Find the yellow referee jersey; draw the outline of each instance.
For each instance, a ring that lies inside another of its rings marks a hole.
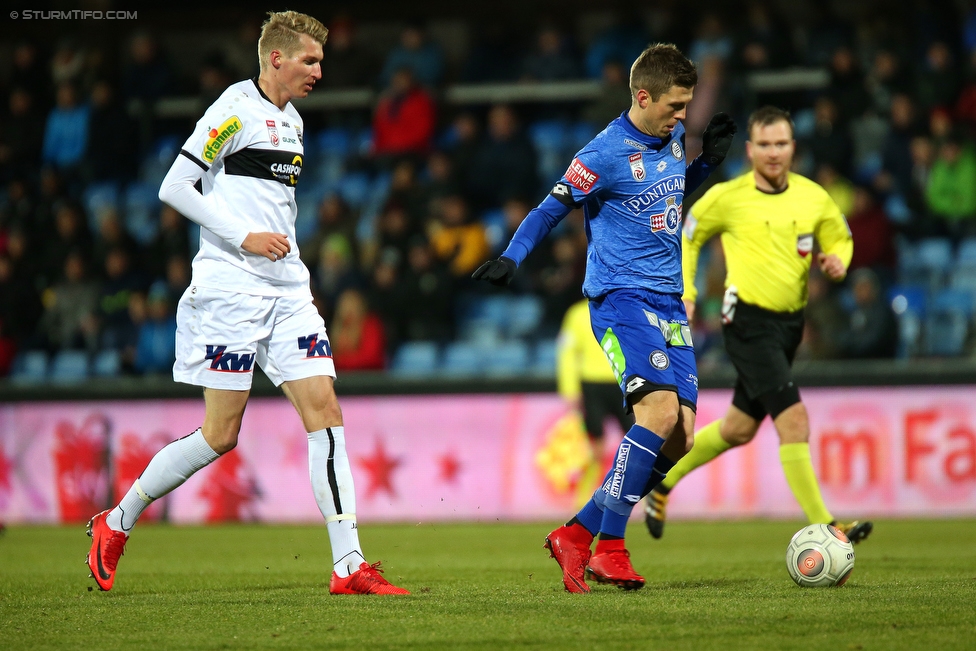
[[[837,255],[846,267],[850,262],[853,251],[853,240],[845,219],[835,203],[820,185],[798,174],[790,173],[786,189],[778,193],[765,193],[756,188],[752,170],[742,176],[714,186],[692,207],[685,219],[682,239],[684,299],[695,300],[697,292],[694,282],[701,246],[714,235],[720,233],[727,266],[725,286],[735,285],[740,301],[778,312],[794,312],[803,308],[807,301],[807,285],[815,239],[824,253]]]
[[[557,382],[559,394],[568,400],[574,400],[581,395],[580,382],[609,383],[616,384],[615,376],[603,350],[592,331],[587,300],[581,300],[570,307],[564,317],[557,341]]]

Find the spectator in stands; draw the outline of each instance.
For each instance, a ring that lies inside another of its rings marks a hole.
[[[355,23],[349,16],[341,15],[328,23],[329,32],[325,50],[325,56],[321,63],[322,71],[322,84],[327,88],[347,88],[371,86],[376,74],[376,66],[370,55],[356,43]]]
[[[135,371],[144,374],[165,374],[171,372],[175,360],[176,316],[169,302],[168,292],[164,284],[156,283],[151,287],[146,300],[146,308],[147,318],[140,327],[134,362]]]
[[[386,204],[394,204],[403,208],[406,212],[411,224],[418,224],[428,213],[423,191],[417,182],[416,164],[411,160],[405,159],[400,161],[393,167],[388,195],[386,199]]]
[[[126,182],[132,178],[137,166],[134,159],[139,151],[137,134],[133,124],[127,113],[117,102],[114,89],[107,80],[97,80],[91,92],[91,111],[89,120],[86,175],[88,180],[97,182],[108,181]]]
[[[778,16],[773,15],[766,3],[752,1],[747,4],[745,14],[745,24],[735,35],[738,54],[746,69],[755,70],[773,67],[786,67],[792,65],[795,61],[793,49],[789,39],[789,29]]]
[[[127,328],[117,330],[114,334],[114,338],[112,342],[105,341],[104,336],[102,346],[104,350],[113,349],[119,353],[120,367],[121,372],[127,375],[136,373],[136,358],[139,345],[140,333],[147,321],[148,316],[146,295],[145,291],[135,291],[129,295]],[[109,342],[114,346],[108,346]]]
[[[36,198],[33,217],[25,232],[31,240],[41,240],[50,236],[50,232],[55,229],[55,215],[57,210],[68,198],[61,175],[56,169],[50,166],[43,166],[40,171],[39,191]],[[38,252],[43,256],[44,250]]]
[[[935,144],[939,145],[947,139],[955,128],[953,120],[951,115],[947,109],[943,107],[936,107],[929,112],[929,132]]]
[[[864,113],[872,105],[872,98],[868,91],[865,79],[852,49],[849,45],[842,45],[833,51],[830,61],[830,70],[831,80],[826,95],[833,102],[834,110],[829,121],[837,128],[843,128],[849,120]],[[820,118],[818,114],[818,124]]]
[[[631,103],[631,93],[629,85],[629,71],[619,61],[609,60],[604,65],[601,78],[602,84],[599,96],[584,106],[581,112],[581,118],[593,125],[596,132],[618,117],[623,111],[628,109]]]
[[[315,290],[323,316],[328,321],[334,313],[339,295],[347,289],[360,289],[364,283],[353,258],[351,243],[342,235],[337,233],[330,236],[322,244],[318,267],[314,270]]]
[[[319,204],[317,211],[317,228],[305,241],[301,242],[299,248],[302,260],[310,270],[317,267],[323,243],[330,237],[334,235],[340,235],[351,245],[354,260],[360,260],[356,235],[357,217],[340,195],[336,193],[328,193]]]
[[[333,357],[337,371],[364,370],[383,370],[386,365],[386,344],[382,321],[376,314],[369,310],[364,295],[356,289],[347,289],[339,296],[336,307],[335,316],[329,323],[331,345]]]
[[[484,20],[480,20],[472,26],[473,30],[467,56],[461,74],[461,81],[469,83],[515,82],[519,69],[519,60],[523,39],[504,17],[486,15]]]
[[[394,75],[403,68],[410,69],[416,82],[428,88],[436,88],[441,81],[444,70],[444,55],[438,44],[429,40],[422,26],[416,23],[407,26],[401,33],[399,44],[388,53],[380,75],[380,86],[385,87],[389,86]]]
[[[552,243],[552,263],[539,271],[537,283],[538,291],[542,294],[544,310],[538,334],[543,337],[554,337],[559,330],[563,316],[570,307],[580,299],[585,265],[585,249],[581,248],[578,238],[573,234],[565,234],[556,238]]]
[[[439,219],[429,224],[430,242],[439,260],[447,264],[452,275],[459,279],[467,279],[470,275],[488,256],[489,250],[486,232],[482,223],[471,221],[467,203],[460,194],[444,198],[440,203],[441,210]]]
[[[934,218],[937,229],[956,241],[964,237],[976,234],[976,154],[971,143],[965,141],[958,132],[953,132],[939,148],[938,156],[933,164],[926,189],[926,194],[929,211]]]
[[[536,155],[531,143],[521,131],[514,111],[508,105],[495,105],[489,111],[487,132],[467,170],[467,190],[473,206],[478,210],[499,206],[507,197],[519,195],[528,196],[538,195],[540,190],[537,175]]]
[[[85,51],[73,39],[69,38],[61,41],[58,45],[51,60],[50,69],[50,77],[56,87],[66,83],[77,84],[81,82],[81,76],[85,63]]]
[[[89,279],[84,256],[78,251],[71,251],[64,260],[63,279],[46,292],[43,300],[45,308],[39,323],[39,333],[42,346],[52,353],[60,349],[83,349],[93,352],[98,348],[98,330],[96,314],[100,292],[99,283]]]
[[[153,239],[148,245],[145,252],[143,268],[152,278],[159,278],[165,275],[168,263],[174,256],[178,256],[185,260],[190,258],[187,228],[187,220],[169,205],[162,203],[159,214],[159,228]]]
[[[378,237],[373,255],[369,259],[369,263],[378,256],[395,256],[398,269],[405,259],[408,244],[412,237],[420,233],[418,226],[405,209],[398,202],[388,202],[379,217],[378,230]]]
[[[816,167],[826,163],[839,173],[845,176],[850,174],[852,155],[852,144],[850,135],[839,116],[837,105],[833,99],[825,95],[816,99],[814,107],[815,123],[813,135],[806,144],[813,156]]]
[[[24,88],[16,87],[10,91],[8,106],[9,112],[0,123],[0,181],[5,182],[17,176],[33,175],[40,160],[42,147],[44,140],[44,125],[31,93]]]
[[[613,21],[608,28],[594,38],[590,44],[585,56],[585,71],[587,76],[594,79],[599,78],[603,72],[604,65],[609,61],[634,62],[648,44],[648,36],[642,28],[643,22],[634,8],[621,7],[612,17]]]
[[[253,17],[249,17],[242,20],[236,29],[232,40],[225,41],[223,49],[225,60],[232,74],[234,80],[248,79],[257,76],[259,72],[259,66],[253,54],[254,44],[259,40],[261,20]],[[331,46],[333,35],[330,29],[329,43]],[[323,73],[325,69],[325,62],[322,61]]]
[[[823,163],[817,169],[815,181],[822,186],[837,205],[842,215],[850,215],[854,208],[854,185],[837,171],[831,164]]]
[[[950,49],[944,41],[935,41],[928,46],[925,57],[918,70],[915,86],[915,95],[919,104],[923,110],[930,110],[936,107],[949,107],[955,101],[959,90],[960,80]]]
[[[863,268],[853,271],[850,277],[856,307],[850,316],[847,329],[840,338],[839,352],[845,359],[874,359],[894,357],[897,345],[897,323],[889,303],[885,299],[877,276],[871,269]]]
[[[156,39],[145,31],[134,34],[129,47],[129,59],[123,73],[123,81],[120,87],[125,91],[127,99],[137,99],[147,101],[154,101],[172,92],[174,76],[172,69],[161,53]]]
[[[202,104],[208,105],[216,101],[227,87],[233,81],[230,70],[225,60],[222,52],[214,51],[205,56],[197,74],[198,89],[197,87],[198,96]]]
[[[408,250],[406,267],[396,287],[400,317],[400,338],[407,340],[429,340],[445,342],[452,338],[454,330],[454,281],[445,266],[439,262],[426,238],[421,235],[411,239]]]
[[[894,245],[894,230],[883,208],[878,202],[871,188],[860,184],[855,189],[852,212],[846,214],[849,228],[852,234],[854,245],[854,254],[847,270],[851,271],[860,268],[871,268],[884,280],[891,281],[896,263],[896,253]]]
[[[37,48],[31,41],[20,41],[15,47],[12,56],[12,66],[8,76],[9,89],[20,88],[26,90],[33,100],[34,110],[42,114],[46,114],[51,105],[51,98],[50,75],[38,57]]]
[[[117,249],[126,252],[127,258],[126,270],[134,272],[143,270],[146,261],[142,253],[141,248],[126,230],[114,208],[105,208],[99,218],[99,234],[92,247],[90,256],[93,263],[93,269],[106,270],[106,265],[110,252]]]
[[[929,222],[926,218],[928,211],[927,189],[930,175],[935,156],[935,148],[931,138],[924,135],[918,135],[910,140],[910,150],[912,170],[911,175],[911,184],[906,198],[906,202],[913,215],[913,220],[906,230],[909,235],[916,236],[923,235],[925,229]]]
[[[80,166],[83,160],[88,142],[90,109],[88,105],[79,103],[75,87],[69,83],[58,85],[56,106],[49,115],[46,123],[42,148],[42,159],[44,163],[56,166],[64,175],[74,178],[80,173]]]
[[[797,354],[799,358],[822,360],[837,359],[839,352],[839,334],[847,329],[847,317],[837,299],[834,286],[817,268],[811,271],[808,283],[808,302],[804,312],[805,316],[803,339]]]
[[[428,156],[426,167],[418,188],[419,196],[419,202],[424,214],[430,214],[437,210],[437,204],[446,197],[458,193],[462,190],[451,159],[446,152],[438,150],[433,152]]]
[[[733,53],[734,47],[734,40],[726,31],[725,24],[720,15],[714,11],[705,11],[695,29],[695,36],[688,50],[690,59],[698,64],[710,58],[717,58],[723,62],[729,60]]]
[[[871,68],[866,79],[866,87],[872,99],[874,109],[881,114],[887,113],[890,107],[893,113],[894,109],[893,105],[896,95],[910,97],[911,89],[911,84],[906,75],[898,55],[890,49],[884,48],[875,52]]]
[[[101,283],[101,294],[99,298],[97,314],[101,331],[101,347],[121,351],[133,328],[129,313],[129,301],[133,293],[144,289],[144,279],[133,270],[129,251],[117,246],[110,249],[105,256],[104,269],[105,280]]]
[[[922,132],[917,120],[914,103],[909,95],[896,93],[890,97],[890,125],[881,150],[883,171],[890,176],[890,181],[883,183],[883,189],[894,191],[906,198],[910,192],[912,172],[911,139]]]
[[[976,136],[976,48],[970,52],[964,83],[954,109],[956,119],[967,127],[971,136]],[[976,16],[976,10],[972,15]]]
[[[190,261],[184,256],[179,254],[175,254],[170,256],[166,263],[164,279],[171,305],[176,305],[189,285],[191,278],[191,268]]]
[[[533,50],[523,57],[520,77],[522,81],[543,82],[564,81],[576,79],[581,76],[579,67],[565,36],[555,25],[545,24],[537,33],[535,46]]]
[[[92,250],[91,239],[80,206],[73,201],[63,201],[55,208],[55,233],[41,233],[36,242],[43,243],[38,271],[42,285],[48,287],[61,277],[65,268],[65,262],[72,253],[85,256]]]
[[[9,371],[18,347],[19,306],[17,302],[19,297],[15,294],[19,289],[12,284],[13,266],[9,258],[4,254],[0,254],[0,377],[6,376]]]
[[[13,177],[6,186],[6,192],[0,203],[0,239],[4,238],[7,232],[13,229],[22,231],[30,227],[34,215],[35,207],[33,199],[30,195],[27,181],[21,177]]]
[[[433,140],[436,115],[436,108],[433,100],[427,91],[415,83],[412,71],[406,66],[394,72],[386,89],[381,95],[375,110],[373,120],[373,154],[381,159],[394,159],[406,156],[420,157],[429,151]]]
[[[446,146],[454,169],[460,178],[464,176],[469,169],[480,148],[480,125],[475,116],[467,112],[462,112],[455,117],[446,135]]]
[[[0,336],[9,340],[18,349],[22,349],[36,331],[42,308],[28,268],[23,263],[23,250],[11,250],[22,246],[23,238],[14,233],[8,243],[8,253],[0,255]]]
[[[404,338],[404,323],[417,306],[411,305],[409,309],[404,309],[408,300],[402,291],[400,273],[401,261],[398,254],[394,252],[390,254],[381,254],[371,270],[368,303],[375,309],[383,324],[387,345],[387,352],[392,353]]]

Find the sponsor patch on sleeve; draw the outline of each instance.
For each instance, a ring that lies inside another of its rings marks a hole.
[[[697,220],[690,210],[685,216],[684,220],[683,231],[684,236],[689,240],[693,240],[695,231],[697,226]]]
[[[566,181],[584,193],[589,193],[600,177],[581,162],[578,158],[574,158],[565,174]]]
[[[236,116],[232,116],[218,127],[213,128],[209,131],[208,136],[203,148],[202,155],[203,160],[208,163],[213,163],[217,155],[225,144],[229,141],[239,132],[243,129],[242,121]]]

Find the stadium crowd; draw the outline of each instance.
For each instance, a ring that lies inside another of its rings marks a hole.
[[[768,3],[718,4],[688,17],[674,2],[646,12],[618,9],[590,34],[571,21],[528,16],[531,35],[491,22],[467,21],[467,47],[451,55],[424,22],[405,23],[393,48],[376,49],[352,11],[332,17],[318,93],[368,86],[377,92],[372,107],[312,111],[304,108],[306,159],[299,188],[299,248],[313,278],[313,292],[327,323],[338,370],[386,368],[404,342],[448,342],[499,336],[474,316],[492,290],[469,281],[473,268],[495,255],[565,168],[577,148],[629,106],[628,65],[650,41],[673,41],[698,64],[700,81],[686,121],[688,134],[700,134],[710,114],[725,109],[743,126],[750,110],[767,103],[791,109],[798,143],[797,171],[824,185],[847,217],[855,244],[850,276],[838,287],[816,275],[811,281],[806,336],[801,355],[817,359],[969,354],[976,270],[976,9],[961,11],[954,3],[854,3],[843,16],[809,0],[781,12]],[[194,96],[209,103],[231,82],[257,74],[252,45],[261,17],[213,38],[201,65],[182,69],[165,46],[169,34],[138,31],[112,41],[64,37],[53,48],[27,38],[0,48],[3,103],[0,124],[0,375],[10,373],[19,352],[79,350],[92,357],[111,351],[121,373],[167,373],[174,357],[175,304],[187,285],[198,229],[155,197],[160,181],[197,116],[173,118],[153,110],[163,98]],[[530,338],[552,339],[567,309],[579,299],[587,248],[582,216],[574,212],[524,264],[511,288],[536,306]],[[600,96],[586,100],[460,106],[445,99],[450,84],[531,83],[600,79]],[[703,250],[696,342],[702,371],[726,364],[721,344],[720,313],[724,267],[720,243]],[[823,71],[822,82],[800,86],[757,84],[758,74],[795,67]],[[956,346],[925,344],[924,317],[939,314],[933,329],[946,323],[937,308],[956,314]],[[742,137],[716,180],[742,172]],[[689,137],[689,157],[701,146]]]

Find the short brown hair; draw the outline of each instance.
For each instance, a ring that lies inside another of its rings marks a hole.
[[[632,97],[636,97],[638,91],[644,88],[650,95],[652,101],[656,101],[673,87],[692,88],[697,85],[698,78],[697,71],[693,63],[681,53],[675,45],[659,43],[650,45],[637,58],[631,68],[630,75],[630,85]]]
[[[789,111],[770,105],[765,105],[753,111],[749,117],[747,125],[747,130],[748,138],[751,139],[753,127],[757,125],[764,126],[768,126],[780,121],[786,122],[790,130],[790,138],[794,139],[794,124]]]
[[[301,47],[300,35],[305,34],[324,45],[328,35],[328,29],[318,20],[310,16],[294,11],[268,12],[269,18],[263,23],[258,44],[259,61],[261,70],[265,69],[269,55],[273,50],[277,50],[290,57]]]

